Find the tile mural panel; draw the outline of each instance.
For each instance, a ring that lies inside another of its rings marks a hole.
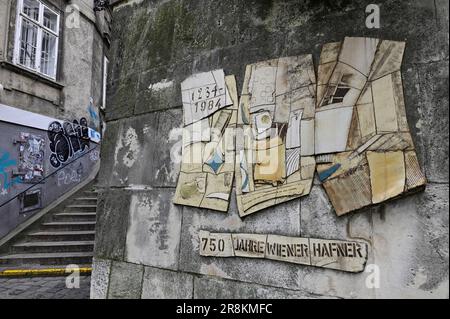
[[[316,76],[311,55],[285,57],[247,64],[239,103],[235,77],[231,75],[226,76],[221,69],[192,75],[181,84],[184,122],[181,170],[173,203],[227,212],[233,182],[236,186],[237,205],[241,218],[268,207],[310,194],[315,170],[338,216],[373,204],[377,204],[424,186],[427,182],[419,164],[407,122],[401,74],[401,65],[406,42],[347,36],[343,41],[323,44]]]

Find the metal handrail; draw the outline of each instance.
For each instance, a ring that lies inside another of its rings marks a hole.
[[[60,167],[53,172],[46,176],[41,180],[37,182],[32,184],[32,185],[11,198],[0,205],[0,208],[4,206],[15,199],[19,196],[28,191],[35,186],[42,183],[44,181],[48,178],[52,176],[59,171],[64,168],[81,158],[88,154],[99,147],[99,144],[92,142],[96,144],[95,146],[84,153],[73,159],[69,162]]]

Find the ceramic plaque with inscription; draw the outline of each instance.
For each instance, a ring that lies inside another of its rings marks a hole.
[[[366,263],[368,251],[367,244],[363,242],[295,237],[282,236],[269,234],[245,234],[213,233],[202,230],[199,233],[199,252],[201,256],[218,257],[238,257],[270,259],[279,261],[339,270],[349,272],[363,272]]]

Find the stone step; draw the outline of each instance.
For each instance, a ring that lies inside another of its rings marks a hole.
[[[94,240],[95,235],[95,231],[88,230],[90,231],[43,231],[35,232],[27,234],[27,237],[32,241],[38,240],[43,241],[75,241]]]
[[[50,222],[42,223],[41,225],[45,232],[46,231],[53,230],[57,231],[61,231],[65,230],[70,231],[95,230],[95,226],[96,222],[94,221],[52,221],[54,222]]]
[[[83,204],[85,205],[77,204],[71,204],[73,205],[69,205],[63,210],[66,212],[75,212],[73,211],[80,212],[96,212],[97,205],[93,205]]]
[[[53,220],[58,221],[95,221],[96,219],[96,213],[94,212],[69,212],[67,213],[58,213],[53,215]]]
[[[80,191],[67,200],[64,206],[59,206],[42,219],[37,226],[26,231],[5,249],[0,254],[0,269],[26,268],[31,269],[38,267],[47,267],[52,264],[52,268],[58,265],[62,268],[69,264],[84,265],[91,265],[94,247],[97,203],[98,193],[92,189],[85,191]]]
[[[97,197],[77,197],[72,200],[72,204],[79,205],[96,205],[97,203]]]
[[[0,256],[0,265],[21,265],[25,264],[56,265],[79,264],[92,263],[93,252],[58,252],[56,253],[31,253],[15,254],[11,254]]]
[[[75,252],[92,252],[94,245],[94,241],[51,241],[47,242],[23,242],[12,245],[12,254],[23,253],[37,253],[68,252],[72,251]]]
[[[86,190],[88,191],[83,191],[81,194],[84,196],[90,197],[91,196],[95,196],[95,198],[98,194],[99,193],[95,190]]]

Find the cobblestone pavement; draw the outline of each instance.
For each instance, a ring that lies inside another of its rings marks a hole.
[[[0,299],[89,299],[90,291],[90,276],[80,276],[80,284],[79,288],[72,288],[70,289],[66,287],[66,276],[56,276],[54,277],[38,277],[16,278],[0,278]]]

